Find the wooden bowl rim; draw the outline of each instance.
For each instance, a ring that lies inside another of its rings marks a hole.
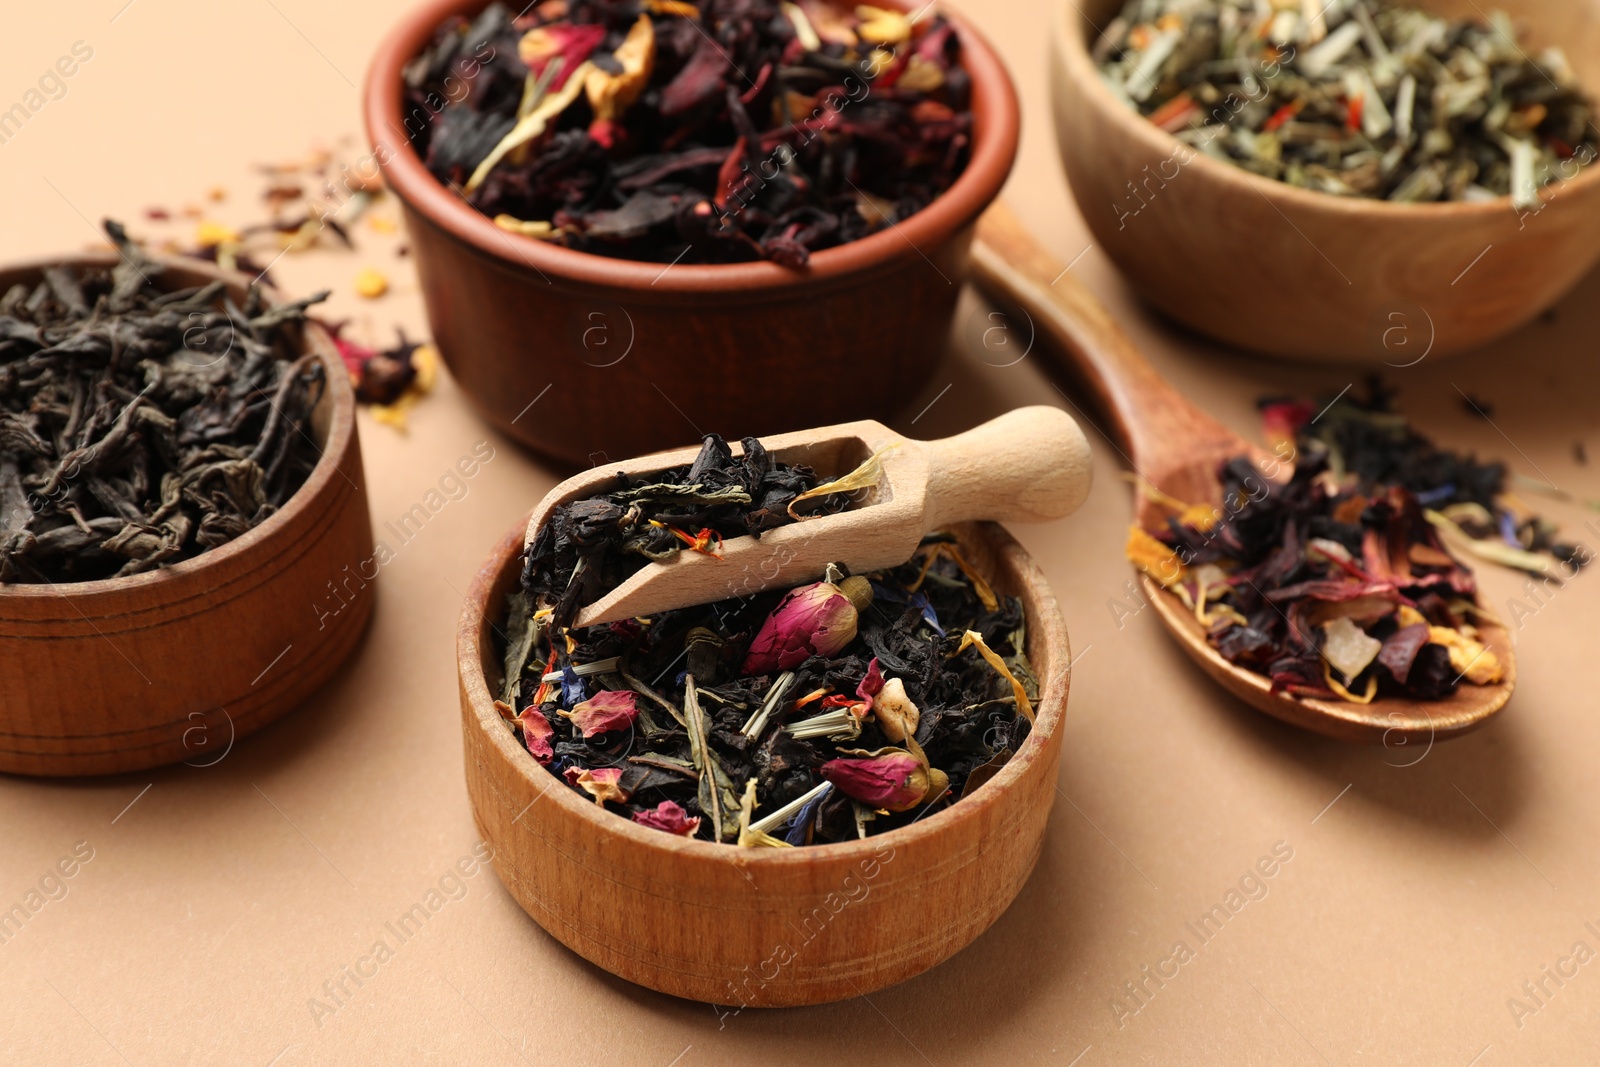
[[[181,588],[169,583],[198,583],[206,570],[256,551],[280,529],[320,500],[335,476],[344,477],[338,466],[356,429],[354,390],[343,362],[324,327],[309,319],[304,326],[305,353],[317,355],[325,367],[328,384],[329,420],[326,440],[317,444],[319,458],[304,482],[274,514],[236,539],[185,560],[135,575],[69,583],[0,583],[0,598],[87,598],[112,594],[123,595],[149,586],[168,585],[168,592],[178,595]],[[151,256],[165,271],[156,284],[176,273],[223,281],[235,296],[253,282],[244,272],[224,270],[204,261],[172,256]],[[29,259],[0,265],[0,277],[41,272],[49,266],[110,267],[120,262],[120,254],[108,251]],[[253,281],[272,305],[283,303],[281,291],[265,281]]]
[[[363,110],[368,139],[389,186],[403,202],[461,243],[499,263],[532,269],[549,284],[551,275],[586,284],[622,290],[663,291],[676,294],[793,288],[865,271],[938,246],[975,221],[1004,185],[1017,154],[1021,113],[1014,84],[1000,56],[974,26],[953,11],[942,11],[957,33],[972,87],[973,134],[969,164],[951,187],[910,218],[864,238],[814,254],[806,268],[797,271],[766,262],[667,267],[661,263],[615,258],[566,248],[503,230],[427,171],[406,135],[396,147],[379,136],[380,129],[403,134],[400,82],[402,68],[419,52],[446,16],[486,7],[486,0],[429,0],[405,13],[374,53],[363,85]],[[912,11],[913,0],[883,0],[886,6]],[[389,160],[378,158],[387,148]]]
[[[1335,222],[1365,217],[1388,223],[1462,223],[1515,213],[1509,194],[1478,202],[1453,201],[1422,203],[1403,203],[1364,197],[1343,197],[1274,180],[1207,156],[1150,122],[1146,117],[1124,106],[1106,85],[1092,57],[1085,27],[1087,16],[1072,3],[1059,4],[1052,28],[1052,65],[1066,73],[1077,94],[1078,102],[1091,106],[1152,152],[1170,152],[1180,146],[1190,147],[1195,156],[1184,168],[1196,167],[1207,178],[1241,191],[1250,190],[1305,211],[1328,213]],[[1600,182],[1600,158],[1595,159],[1572,178],[1548,183],[1539,190],[1553,189],[1579,193]],[[1059,89],[1053,102],[1058,106],[1071,106]],[[1560,197],[1552,197],[1544,206],[1553,206]],[[1600,96],[1584,86],[1598,102]]]
[[[522,551],[530,511],[503,538],[477,573],[466,597],[457,632],[458,673],[464,697],[472,704],[474,724],[504,761],[514,768],[536,803],[548,793],[568,817],[581,819],[598,834],[620,839],[632,847],[738,866],[747,864],[796,865],[827,862],[848,864],[874,856],[885,846],[907,847],[936,835],[962,820],[978,818],[990,805],[1012,800],[1010,786],[1048,761],[1048,742],[1061,729],[1072,678],[1069,635],[1057,601],[1036,561],[1003,527],[994,523],[966,524],[966,528],[990,539],[996,558],[1016,571],[1025,605],[1033,601],[1029,627],[1062,661],[1052,677],[1041,680],[1034,725],[1022,747],[1000,772],[967,797],[922,820],[862,839],[789,849],[749,848],[684,838],[641,826],[580,797],[530,756],[501,717],[481,666],[484,656],[484,640],[500,607],[488,602],[500,577]]]

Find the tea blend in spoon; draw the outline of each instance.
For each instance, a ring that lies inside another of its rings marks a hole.
[[[533,757],[582,795],[647,827],[710,841],[779,847],[849,840],[899,826],[956,801],[1002,767],[1028,736],[1038,687],[1023,651],[1027,626],[1018,599],[997,596],[948,537],[930,536],[905,565],[872,574],[846,576],[834,567],[823,582],[583,629],[568,628],[581,605],[651,561],[687,550],[715,554],[722,540],[788,525],[799,497],[823,514],[843,510],[858,481],[821,484],[810,468],[779,463],[752,437],[739,458],[713,434],[692,465],[653,476],[647,485],[621,476],[612,492],[559,506],[529,547],[521,589],[510,598],[502,712]]]
[[[1154,535],[1134,527],[1127,553],[1147,574],[1184,600],[1205,627],[1210,645],[1229,662],[1269,677],[1275,689],[1298,696],[1366,703],[1380,696],[1435,702],[1451,695],[1460,684],[1495,685],[1505,676],[1497,655],[1480,642],[1476,624],[1490,617],[1477,605],[1475,576],[1449,550],[1450,543],[1497,562],[1544,576],[1560,561],[1570,578],[1591,558],[1585,548],[1556,541],[1553,528],[1506,492],[1506,468],[1438,449],[1406,424],[1376,378],[1366,398],[1352,397],[1324,407],[1276,398],[1261,403],[1267,431],[1297,458],[1289,484],[1270,487],[1246,457],[1235,459],[1222,468],[1225,509],[1190,508],[1174,500],[1166,529]]]
[[[218,281],[202,288],[164,291],[152,284],[164,269],[128,240],[121,226],[108,220],[106,230],[123,259],[111,269],[48,268],[37,285],[17,285],[0,297],[0,583],[76,582],[135,574],[197,555],[234,539],[268,518],[302,485],[320,456],[308,428],[327,381],[317,356],[302,354],[295,327],[324,295],[270,308],[257,288],[237,307]]]
[[[1385,0],[1319,0],[1303,4],[1250,0],[1130,0],[1094,47],[1107,83],[1150,120],[1194,147],[1259,175],[1327,193],[1411,202],[1480,200],[1509,195],[1519,209],[1537,208],[1539,189],[1553,180],[1571,178],[1596,157],[1592,101],[1580,88],[1561,50],[1552,46],[1532,57],[1519,43],[1510,19],[1496,11],[1485,21],[1449,20]]]
[[[659,262],[720,263],[766,259],[797,268],[815,251],[853,241],[907,218],[949,188],[967,164],[970,142],[969,85],[952,25],[931,11],[918,18],[869,6],[835,6],[815,0],[706,0],[699,4],[668,0],[620,4],[586,0],[547,0],[518,15],[494,2],[474,22],[452,17],[405,70],[407,132],[431,172],[505,229],[602,255]]]

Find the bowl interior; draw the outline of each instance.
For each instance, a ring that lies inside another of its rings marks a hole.
[[[707,859],[774,864],[805,863],[808,857],[855,852],[870,853],[884,843],[895,844],[931,834],[1010,787],[1034,763],[1046,757],[1064,712],[1070,677],[1070,652],[1066,629],[1055,600],[1037,566],[1004,529],[993,523],[961,524],[951,528],[971,564],[987,579],[999,595],[1021,597],[1028,622],[1025,648],[1040,687],[1035,724],[1023,746],[998,774],[952,805],[915,823],[852,842],[838,842],[791,849],[741,849],[697,839],[687,840],[642,827],[614,813],[601,810],[560,783],[526,751],[492,703],[503,685],[504,671],[498,641],[503,640],[507,598],[519,579],[525,522],[517,526],[498,547],[470,592],[464,613],[459,651],[464,691],[472,701],[480,729],[487,732],[502,755],[521,770],[528,800],[546,794],[565,809],[592,823],[596,832],[620,835],[640,846],[673,852],[692,851]]]
[[[969,163],[951,187],[916,214],[865,238],[815,253],[801,272],[766,262],[713,265],[682,265],[663,273],[660,264],[595,255],[504,231],[427,171],[406,132],[418,119],[402,114],[401,71],[428,43],[438,25],[451,15],[476,15],[488,0],[432,0],[407,13],[375,54],[363,90],[368,134],[388,182],[403,201],[487,257],[589,284],[654,293],[766,289],[856,272],[937,247],[972,222],[1000,191],[1016,155],[1019,121],[1017,96],[1002,61],[979,33],[960,16],[945,10],[962,44],[962,64],[971,78],[972,142]],[[883,0],[882,7],[916,13],[927,6],[913,0]]]
[[[1518,42],[1530,56],[1537,57],[1539,51],[1555,46],[1563,50],[1577,77],[1592,94],[1600,87],[1600,5],[1593,0],[1495,0],[1491,5],[1473,0],[1405,0],[1407,5],[1442,17],[1483,22],[1491,11],[1502,11],[1510,16],[1518,31]],[[1091,48],[1102,31],[1123,10],[1126,0],[1076,0],[1063,6],[1063,26],[1073,35],[1078,50],[1092,70],[1094,64],[1084,49]]]
[[[319,326],[313,324],[289,328],[297,352],[317,355],[326,371],[326,386],[312,414],[309,432],[319,457],[310,474],[279,511],[236,539],[184,560],[133,576],[72,583],[66,587],[85,595],[110,589],[125,590],[142,583],[171,580],[212,562],[242,553],[286,520],[288,509],[311,496],[312,491],[331,478],[342,477],[336,457],[343,454],[348,436],[355,432],[353,422],[354,397],[348,374],[328,334]],[[227,284],[230,297],[236,304],[243,299],[251,280],[244,275],[174,258],[156,258],[165,269],[151,281],[163,292],[198,287],[220,280]],[[46,267],[62,265],[80,268],[113,267],[119,262],[118,254],[106,252],[37,260],[0,269],[0,294],[17,284],[37,285]],[[0,586],[0,596],[58,596],[59,585],[12,584]],[[271,304],[283,303],[282,295],[267,283],[257,283]]]

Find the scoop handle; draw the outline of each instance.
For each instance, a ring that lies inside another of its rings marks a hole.
[[[922,444],[929,464],[925,528],[932,531],[960,521],[1043,522],[1061,518],[1075,511],[1087,497],[1092,481],[1089,445],[1076,421],[1064,411],[1047,405],[1019,408],[956,436]]]

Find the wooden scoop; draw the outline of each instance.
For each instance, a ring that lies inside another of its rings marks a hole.
[[[1111,422],[1110,431],[1126,462],[1148,484],[1186,503],[1219,503],[1222,495],[1217,473],[1220,462],[1242,454],[1261,464],[1270,457],[1187,402],[1140,354],[1093,295],[1030,237],[1005,205],[998,202],[979,220],[972,256],[973,281],[995,302],[1022,310],[1048,342],[1047,351],[1084,388]],[[1395,746],[1454,735],[1475,728],[1506,705],[1515,683],[1515,666],[1509,634],[1502,626],[1483,624],[1479,636],[1505,667],[1503,682],[1490,686],[1463,685],[1444,701],[1379,700],[1364,706],[1349,702],[1299,698],[1272,691],[1268,678],[1228,662],[1209,645],[1202,624],[1182,601],[1148,578],[1142,578],[1145,595],[1186,652],[1216,681],[1257,709],[1298,726],[1333,737]],[[1135,520],[1148,531],[1162,529],[1170,512],[1141,491]],[[1289,477],[1288,465],[1278,461],[1282,479]]]
[[[812,466],[824,482],[843,476],[874,455],[880,455],[883,477],[851,509],[724,542],[719,558],[685,550],[668,562],[651,563],[579,613],[574,625],[587,626],[712,602],[820,579],[830,561],[841,563],[855,573],[897,566],[911,558],[924,535],[961,521],[1044,522],[1064,517],[1080,507],[1091,486],[1088,442],[1072,417],[1054,407],[1034,406],[1015,410],[957,436],[933,442],[912,441],[871,420],[763,438],[763,445],[781,462]],[[619,471],[637,477],[691,464],[700,449],[694,448],[612,464],[567,479],[549,492],[532,513],[524,544],[529,544],[557,505],[609,492]]]

